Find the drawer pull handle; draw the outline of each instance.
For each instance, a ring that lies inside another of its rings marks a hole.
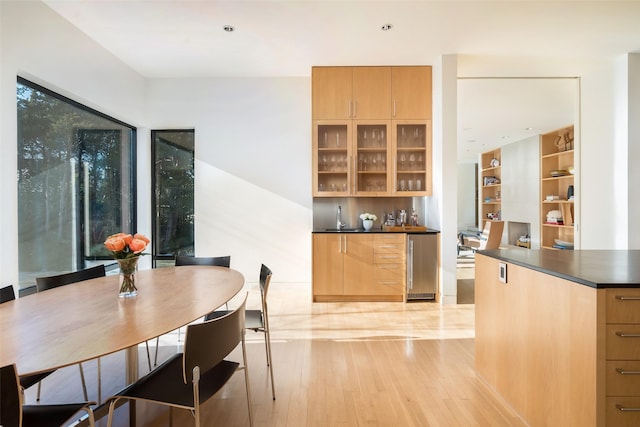
[[[617,331],[615,334],[620,337],[623,338],[640,338],[640,333],[629,333]]]
[[[640,301],[640,297],[630,296],[618,295],[614,297],[618,300],[625,301]]]
[[[640,412],[640,407],[625,407],[619,404],[616,404],[616,408],[622,412]]]
[[[621,375],[640,375],[640,371],[627,371],[620,368],[616,368],[616,372]]]

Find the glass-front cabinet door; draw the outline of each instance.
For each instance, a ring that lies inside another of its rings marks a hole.
[[[313,140],[313,166],[314,170],[313,195],[331,197],[352,195],[353,179],[350,165],[352,156],[351,127],[351,120],[345,121],[318,121],[314,123]]]
[[[390,135],[390,122],[370,121],[355,121],[354,127],[355,153],[355,194],[375,196],[388,194],[391,187],[388,158]]]
[[[393,162],[395,171],[393,183],[393,194],[407,196],[418,196],[431,195],[431,130],[429,121],[399,121],[393,121],[394,158]]]

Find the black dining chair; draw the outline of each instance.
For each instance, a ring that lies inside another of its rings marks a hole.
[[[218,392],[238,370],[244,370],[245,383],[250,425],[253,425],[253,420],[245,341],[245,297],[241,305],[235,310],[224,316],[206,322],[188,325],[186,329],[183,353],[177,353],[155,369],[107,400],[109,406],[108,427],[112,425],[115,405],[122,399],[146,401],[177,408],[190,410],[195,420],[195,427],[201,427],[200,406]],[[238,362],[226,359],[241,344],[242,354],[242,365]],[[170,410],[170,425],[172,413]]]
[[[104,265],[100,265],[73,272],[50,276],[36,278],[36,287],[38,292],[42,292],[48,290],[58,287],[105,276],[106,272]],[[88,401],[88,396],[82,363],[78,363],[82,384],[84,399]],[[98,400],[101,401],[101,367],[100,358],[97,359],[98,383]],[[38,400],[39,398],[39,389],[38,391]]]
[[[231,256],[206,257],[182,256],[178,255],[175,258],[175,266],[200,265],[213,266],[217,266],[229,268],[230,266]],[[156,339],[156,344],[153,367],[157,366],[159,340],[159,336]],[[151,360],[148,342],[147,341],[146,346],[149,370],[151,370]],[[178,329],[178,341],[180,341],[181,329]],[[228,304],[226,308],[228,311]]]
[[[264,333],[267,365],[270,371],[272,394],[273,400],[275,400],[275,390],[273,378],[273,370],[270,335],[268,311],[267,296],[272,275],[272,271],[262,263],[260,272],[259,281],[261,300],[261,310],[246,310],[246,329]],[[229,312],[223,311],[215,311],[205,316],[205,321],[226,315]]]
[[[92,427],[96,424],[91,406],[96,402],[88,402],[53,404],[23,405],[24,398],[22,388],[19,382],[15,364],[0,367],[0,388],[2,396],[0,400],[0,425],[4,427],[58,427],[64,425],[76,415],[82,411],[87,413],[90,426]]]
[[[43,379],[52,374],[56,370],[51,370],[42,373],[30,375],[25,375],[19,376],[20,385],[24,389],[30,388],[30,387],[37,384],[38,386],[36,401],[40,400],[41,383],[40,383]],[[0,289],[0,303],[4,303],[10,301],[15,300],[15,292],[12,285],[8,285]]]

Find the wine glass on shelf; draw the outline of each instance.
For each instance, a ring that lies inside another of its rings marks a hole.
[[[409,166],[412,171],[415,167],[415,154],[413,153],[412,152],[409,156]]]
[[[405,154],[401,154],[400,157],[400,170],[404,170],[405,168],[406,159],[406,155]]]

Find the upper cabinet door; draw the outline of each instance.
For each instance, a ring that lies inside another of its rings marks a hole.
[[[407,66],[405,67],[392,67],[391,75],[392,77],[392,119],[432,119],[432,68],[429,66]]]
[[[391,67],[353,67],[353,95],[352,118],[357,119],[389,119],[391,115]]]
[[[353,71],[353,67],[312,67],[312,116],[314,120],[333,120],[348,119],[352,118]]]

